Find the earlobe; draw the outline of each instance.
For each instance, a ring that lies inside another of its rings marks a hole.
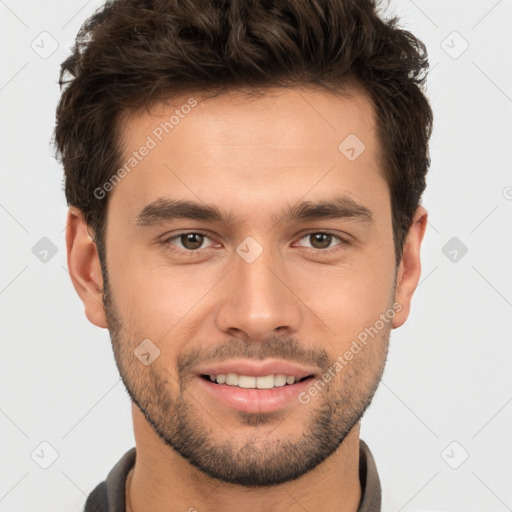
[[[420,249],[427,225],[428,213],[422,206],[419,206],[415,213],[410,227],[407,234],[403,249],[403,256],[397,272],[397,282],[395,294],[395,303],[399,304],[392,326],[396,328],[404,324],[409,315],[412,297],[418,285],[421,272],[421,266]]]
[[[67,259],[69,272],[74,287],[84,304],[86,316],[90,322],[99,327],[107,328],[107,324],[105,312],[103,305],[103,279],[96,244],[87,231],[87,225],[81,211],[74,207],[70,207],[68,212],[66,232]]]

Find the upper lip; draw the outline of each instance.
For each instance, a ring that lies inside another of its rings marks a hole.
[[[197,368],[197,375],[215,375],[233,373],[241,375],[253,376],[257,377],[262,376],[282,374],[289,376],[294,376],[298,379],[314,375],[318,372],[318,368],[302,366],[297,364],[281,360],[270,360],[258,361],[243,359],[238,359],[203,365]]]

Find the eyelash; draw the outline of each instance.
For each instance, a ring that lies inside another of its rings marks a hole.
[[[201,235],[208,238],[211,238],[208,233],[200,231],[188,231],[184,232],[181,232],[165,239],[160,242],[161,246],[172,251],[183,252],[187,253],[187,256],[200,256],[202,252],[208,248],[202,249],[191,250],[179,248],[174,248],[171,241],[178,239],[182,236],[190,234],[194,234]],[[323,249],[306,248],[310,251],[318,254],[319,253],[326,255],[339,251],[345,246],[351,245],[349,241],[329,231],[311,231],[301,236],[300,240],[314,234],[322,234],[331,236],[338,239],[341,242],[331,248]]]

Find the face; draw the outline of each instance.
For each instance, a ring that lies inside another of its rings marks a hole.
[[[107,266],[103,270],[104,310],[119,371],[130,396],[159,437],[201,471],[222,481],[249,486],[264,486],[290,481],[313,469],[335,451],[368,407],[384,369],[390,330],[405,320],[408,297],[397,293],[390,195],[379,158],[373,109],[366,98],[355,91],[348,100],[323,92],[301,89],[279,90],[254,99],[237,92],[206,99],[195,96],[196,104],[186,96],[125,119],[121,129],[124,159],[129,169],[110,192],[105,240]],[[102,307],[90,305],[88,316],[99,326]],[[398,268],[398,282],[405,273]]]

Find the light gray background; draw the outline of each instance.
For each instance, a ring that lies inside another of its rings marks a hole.
[[[432,164],[423,201],[431,216],[424,243],[422,277],[407,324],[392,333],[391,350],[383,382],[363,422],[362,435],[376,457],[383,488],[383,511],[437,511],[500,512],[512,509],[512,405],[510,328],[512,313],[512,172],[512,66],[512,1],[405,0],[391,3],[385,12],[401,14],[402,25],[423,40],[428,47],[432,69],[427,91],[435,113],[435,127],[431,145]],[[0,44],[1,165],[0,218],[2,233],[0,284],[1,345],[0,370],[0,512],[80,511],[89,493],[134,443],[129,400],[116,369],[107,332],[89,324],[67,273],[64,233],[66,207],[62,186],[62,172],[49,145],[59,93],[57,74],[81,23],[102,3],[98,1],[26,1],[0,0],[1,39]],[[58,252],[45,254],[37,244],[43,236],[51,240]],[[59,456],[46,470],[39,466],[52,463],[52,448],[42,442],[49,443]]]

